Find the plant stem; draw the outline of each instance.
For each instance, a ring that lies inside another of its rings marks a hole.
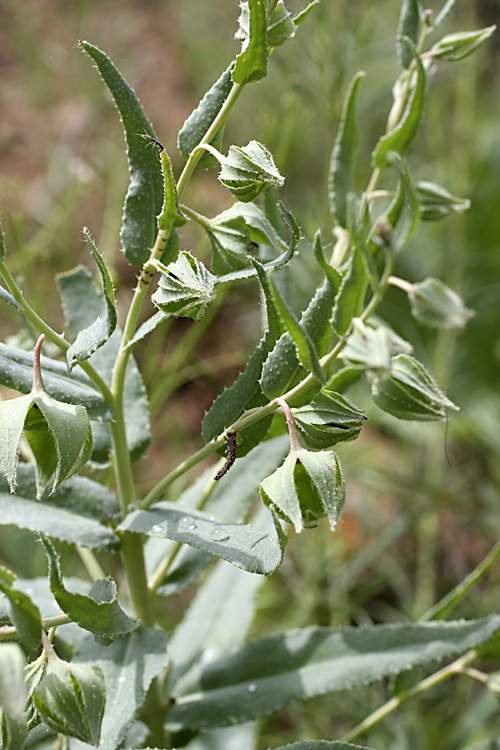
[[[42,619],[42,629],[45,630],[67,624],[71,622],[70,618],[67,615],[63,614],[48,618]],[[0,627],[0,642],[10,640],[19,636],[18,635],[16,628],[12,626]]]
[[[106,575],[92,550],[81,547],[76,547],[76,550],[91,580],[94,581],[102,579],[106,577]]]
[[[230,92],[220,111],[198,146],[192,151],[178,181],[177,188],[179,199],[182,195],[198,162],[205,150],[204,146],[210,142],[215,136],[226,119],[237,100],[245,84],[233,84]]]
[[[70,343],[65,340],[64,337],[58,334],[45,323],[29,305],[11,274],[5,262],[0,262],[0,274],[4,280],[9,291],[20,306],[26,319],[64,352],[70,348]],[[113,405],[113,396],[109,387],[101,376],[88,361],[78,363],[94,384],[108,404]]]
[[[466,666],[476,658],[477,654],[476,650],[472,650],[463,655],[453,663],[445,667],[421,681],[404,693],[391,699],[361,722],[352,730],[343,736],[340,741],[345,742],[350,742],[385,718],[397,709],[408,700],[417,696],[454,675],[461,672]]]

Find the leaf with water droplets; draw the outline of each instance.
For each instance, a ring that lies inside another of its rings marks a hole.
[[[282,552],[278,542],[268,534],[258,531],[247,525],[220,523],[205,513],[180,507],[177,503],[161,502],[144,511],[135,511],[129,514],[119,526],[119,531],[126,531],[175,540],[206,551],[252,573],[267,575],[274,571],[281,562]]]

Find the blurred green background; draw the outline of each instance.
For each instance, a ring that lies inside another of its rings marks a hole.
[[[275,632],[289,626],[367,624],[417,618],[483,558],[498,538],[500,523],[500,307],[500,214],[499,73],[500,37],[498,33],[477,53],[463,62],[433,67],[422,127],[408,157],[416,178],[437,181],[455,194],[472,199],[472,209],[465,215],[422,227],[398,260],[397,274],[414,282],[434,274],[456,289],[476,314],[464,331],[437,333],[414,323],[404,292],[392,288],[380,314],[414,345],[415,352],[461,409],[446,426],[401,424],[377,411],[363,386],[348,394],[371,418],[360,439],[338,450],[347,476],[348,502],[336,537],[323,525],[289,544],[284,565],[262,589],[253,635]],[[0,202],[11,267],[32,306],[58,331],[63,327],[53,275],[83,262],[90,266],[80,229],[86,224],[113,270],[122,319],[135,282],[135,271],[124,262],[119,247],[121,212],[128,176],[121,126],[112,103],[90,60],[74,46],[83,38],[104,49],[133,86],[179,174],[183,162],[175,146],[180,125],[240,48],[233,39],[239,12],[237,0],[103,0],[0,0]],[[400,8],[400,0],[323,0],[301,27],[296,38],[271,55],[268,79],[246,89],[228,124],[225,142],[243,145],[255,137],[271,150],[286,181],[281,197],[300,223],[305,240],[290,282],[296,307],[304,306],[316,280],[307,241],[320,226],[326,245],[334,241],[325,188],[330,156],[346,88],[356,70],[367,71],[360,93],[358,187],[362,191],[370,174],[370,152],[384,128],[391,101],[391,87],[399,72],[394,43]],[[201,324],[183,321],[157,331],[136,349],[151,396],[154,442],[137,471],[140,484],[145,490],[179,460],[201,445],[200,422],[215,395],[233,380],[259,335],[260,315],[257,287],[237,284]],[[497,699],[465,677],[445,684],[390,718],[365,739],[378,748],[460,750],[489,732],[500,734]],[[264,723],[261,750],[289,741],[338,737],[390,695],[390,684],[295,706]],[[435,35],[499,23],[499,0],[458,0],[456,9]],[[194,176],[184,200],[202,213],[215,214],[231,203],[213,171]],[[500,571],[496,568],[461,606],[458,616],[479,617],[499,609]],[[18,564],[23,575],[32,575],[36,561],[20,560],[8,533],[1,533],[0,559]],[[180,246],[206,257],[209,246],[195,228],[183,229]],[[2,308],[2,339],[19,343],[20,318]],[[170,616],[174,620],[187,598],[183,594]],[[300,10],[301,3],[290,0],[290,10]],[[427,3],[435,12],[443,3]]]

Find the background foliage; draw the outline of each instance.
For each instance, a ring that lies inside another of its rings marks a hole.
[[[370,406],[370,422],[355,448],[339,448],[348,484],[348,503],[335,538],[326,526],[288,546],[285,564],[263,588],[253,634],[280,632],[284,627],[395,622],[417,618],[472,568],[497,540],[499,517],[498,453],[500,328],[497,301],[500,284],[500,213],[497,208],[500,182],[498,42],[495,38],[478,53],[456,66],[439,66],[411,158],[418,179],[431,178],[472,200],[473,210],[442,224],[425,225],[398,260],[397,274],[416,281],[433,274],[460,292],[476,316],[460,334],[434,333],[415,324],[402,291],[391,289],[381,312],[397,331],[416,344],[416,356],[423,360],[462,411],[451,418],[446,439],[443,426],[401,425]],[[45,317],[54,325],[60,313],[52,274],[88,260],[80,228],[88,224],[100,249],[125,285],[117,290],[118,306],[126,304],[134,273],[117,252],[122,203],[128,179],[121,130],[113,107],[103,98],[101,82],[73,44],[82,37],[103,47],[132,84],[178,170],[175,136],[183,121],[237,49],[227,50],[226,41],[236,27],[237,1],[125,2],[2,0],[0,9],[0,196],[13,273],[24,277],[25,293],[35,306],[43,300]],[[325,1],[314,12],[293,43],[271,58],[271,75],[250,95],[246,92],[228,126],[228,140],[243,143],[255,136],[273,150],[279,170],[288,177],[282,194],[309,239],[318,225],[327,239],[332,225],[324,195],[329,158],[347,84],[358,69],[368,70],[359,101],[361,185],[367,182],[371,152],[390,105],[390,87],[397,71],[394,44],[400,0]],[[166,351],[163,328],[136,349],[147,382],[162,370],[162,392],[152,392],[154,440],[140,478],[145,490],[164,474],[166,449],[172,465],[198,445],[202,415],[223,383],[230,383],[259,329],[256,286],[238,287],[225,300],[208,340],[202,334],[212,314],[198,324],[183,320],[175,322]],[[474,743],[479,724],[499,727],[497,699],[479,690],[472,681],[456,679],[438,687],[391,718],[391,748],[432,747],[454,750]],[[297,705],[266,721],[261,748],[307,737],[337,736],[381,703],[381,686],[315,699],[314,707]],[[490,25],[499,21],[500,9],[496,1],[461,0],[443,32]],[[477,618],[495,610],[500,576],[494,568],[485,583],[472,592],[456,614]],[[0,561],[30,577],[43,555],[37,546],[30,556],[0,530]],[[227,197],[210,176],[200,174],[188,188],[206,213],[226,208]],[[306,252],[289,280],[299,309],[315,284],[314,271]],[[373,747],[388,747],[388,729],[381,726],[365,737]],[[3,308],[2,334],[17,330],[15,314]],[[199,241],[199,256],[208,251],[203,240],[181,229],[183,247]],[[177,610],[164,613],[166,623],[175,622]],[[457,723],[456,706],[468,706]],[[184,363],[174,377],[172,361]],[[363,391],[352,397],[363,408]],[[179,596],[179,612],[190,592]]]

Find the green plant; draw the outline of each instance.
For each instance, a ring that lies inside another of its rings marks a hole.
[[[282,2],[252,0],[242,4],[239,33],[243,51],[221,76],[180,130],[178,144],[187,164],[176,182],[170,160],[133,92],[103,52],[85,41],[80,45],[93,60],[115,100],[125,129],[131,178],[124,209],[121,237],[125,257],[140,273],[122,332],[118,328],[113,285],[107,268],[87,229],[83,234],[100,273],[102,291],[95,286],[89,271],[81,266],[57,278],[70,341],[54,331],[28,304],[7,265],[3,236],[0,245],[1,298],[22,313],[30,329],[40,334],[33,355],[17,347],[0,345],[0,381],[26,395],[2,402],[0,410],[0,455],[5,475],[1,489],[3,522],[38,533],[48,561],[49,576],[21,583],[9,569],[0,570],[0,640],[11,641],[0,648],[0,699],[2,748],[83,746],[120,747],[207,747],[236,740],[248,748],[255,742],[247,723],[306,697],[358,687],[449,657],[456,660],[412,685],[396,679],[393,698],[347,735],[344,742],[300,742],[296,750],[326,747],[339,750],[406,701],[460,672],[496,688],[495,678],[468,666],[480,655],[497,655],[492,641],[500,627],[498,615],[475,621],[442,622],[496,559],[498,552],[417,623],[341,629],[312,627],[290,631],[243,645],[253,613],[256,588],[282,561],[286,543],[285,523],[300,532],[326,518],[333,532],[346,497],[340,462],[332,447],[359,435],[365,416],[343,393],[362,377],[371,384],[374,403],[401,420],[442,421],[454,406],[411,352],[411,346],[374,315],[390,285],[406,290],[416,319],[436,328],[462,328],[471,314],[456,294],[434,277],[412,284],[393,275],[396,256],[411,240],[421,220],[434,220],[466,210],[468,202],[432,182],[414,183],[405,155],[418,129],[426,92],[426,69],[434,60],[455,61],[476,50],[494,28],[446,36],[429,48],[427,39],[455,4],[449,0],[434,21],[419,0],[404,0],[396,46],[402,67],[387,128],[373,150],[373,171],[366,190],[356,193],[356,107],[363,75],[356,74],[349,89],[331,160],[329,198],[337,242],[328,257],[319,231],[311,243],[322,281],[299,320],[278,273],[292,261],[301,237],[296,220],[274,196],[284,181],[268,149],[256,141],[221,153],[225,122],[244,87],[266,76],[268,54],[292,38],[317,2],[293,18]],[[257,278],[265,307],[264,336],[238,380],[218,397],[203,421],[204,447],[172,470],[142,498],[136,491],[132,464],[143,456],[150,440],[147,397],[132,352],[135,345],[169,317],[201,318],[228,283]],[[220,163],[219,179],[238,201],[213,219],[180,202],[195,167],[210,169]],[[198,578],[214,556],[220,558],[170,639],[157,622],[156,603]],[[191,220],[205,229],[213,252],[210,270],[190,252],[180,251],[178,229]],[[92,582],[63,583],[60,556],[51,539],[75,545]],[[216,452],[222,459],[179,496],[167,494],[178,478]],[[75,475],[83,468],[102,468],[112,463],[116,496],[102,483]],[[151,297],[158,311],[138,328],[140,310],[156,273],[160,284]],[[66,362],[40,356],[45,337],[66,355]],[[263,505],[251,513],[259,486]]]

